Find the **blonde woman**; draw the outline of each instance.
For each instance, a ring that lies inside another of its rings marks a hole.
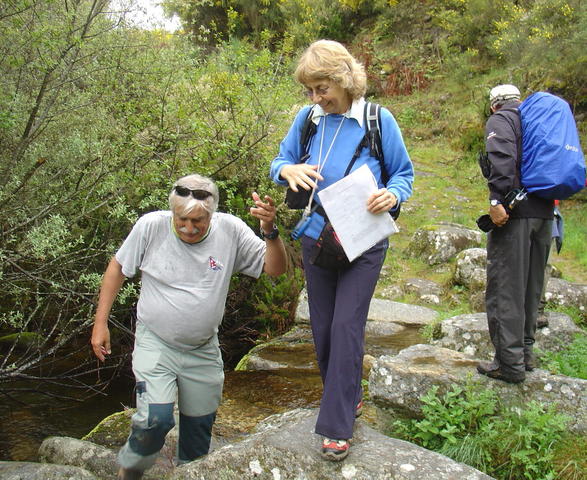
[[[396,121],[387,109],[382,108],[380,118],[383,158],[382,162],[372,156],[369,147],[361,147],[365,134],[365,108],[366,75],[363,67],[338,41],[320,40],[310,45],[300,58],[295,75],[312,104],[301,109],[280,146],[279,155],[272,161],[270,173],[274,181],[295,191],[314,189],[313,200],[314,208],[301,239],[312,329],[319,368],[323,383],[323,394],[315,431],[324,437],[320,451],[325,459],[339,461],[348,455],[355,420],[362,406],[362,391],[361,387],[364,333],[369,305],[388,247],[388,240],[384,239],[349,264],[333,269],[313,264],[313,250],[326,222],[325,213],[320,207],[319,192],[357,168],[367,165],[379,183],[379,189],[368,198],[367,208],[371,213],[385,215],[396,210],[412,194],[413,168]],[[304,123],[309,116],[317,128],[305,152],[300,140]]]

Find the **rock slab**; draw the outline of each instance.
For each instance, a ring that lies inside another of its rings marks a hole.
[[[587,430],[587,381],[562,375],[553,375],[546,371],[538,369],[526,373],[526,380],[522,383],[513,385],[478,374],[475,367],[479,361],[462,353],[432,345],[421,344],[408,347],[395,356],[380,356],[371,370],[369,381],[369,391],[372,402],[381,407],[389,407],[415,417],[421,416],[421,396],[433,386],[439,386],[438,394],[443,395],[450,390],[453,384],[466,385],[471,379],[496,392],[503,403],[507,406],[517,407],[533,400],[546,405],[556,404],[559,411],[570,417],[569,429],[583,435]]]
[[[328,462],[319,457],[321,437],[313,433],[317,414],[316,410],[297,409],[283,414],[270,417],[260,424],[256,433],[238,443],[226,446],[200,459],[177,468],[169,478],[173,480],[244,480],[248,479],[271,480],[417,480],[425,479],[445,480],[479,480],[492,478],[473,468],[456,462],[441,455],[403,441],[384,436],[361,422],[357,422],[350,454],[343,462]]]
[[[95,480],[99,480],[96,476],[84,469],[79,467],[64,465],[57,465],[29,462],[6,462],[0,461],[0,480]]]

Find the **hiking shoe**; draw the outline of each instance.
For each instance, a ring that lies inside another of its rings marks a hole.
[[[524,358],[525,370],[528,371],[532,371],[536,368],[537,360],[536,362],[536,357],[533,351],[527,351],[525,352],[524,353]]]
[[[128,469],[121,467],[118,472],[117,479],[118,480],[140,480],[143,476],[143,471],[132,469]]]
[[[536,328],[540,329],[543,328],[548,327],[549,323],[548,318],[544,313],[540,313],[537,317],[536,324]]]
[[[332,461],[339,461],[345,459],[349,452],[350,445],[348,440],[341,440],[331,439],[324,437],[322,445],[321,454],[324,459]]]
[[[508,373],[504,372],[501,366],[497,366],[493,363],[479,363],[477,366],[477,370],[480,374],[485,375],[491,378],[501,380],[505,382],[514,384],[523,382],[525,379],[525,373]]]
[[[361,416],[363,407],[363,400],[362,400],[357,404],[355,412],[355,416],[356,418]]]

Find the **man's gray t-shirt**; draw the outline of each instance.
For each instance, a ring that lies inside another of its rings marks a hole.
[[[214,213],[211,221],[209,235],[202,241],[195,244],[188,244],[179,239],[172,228],[172,215],[170,211],[157,211],[146,214],[139,219],[115,256],[122,267],[122,273],[127,277],[133,277],[139,269],[142,273],[142,284],[138,304],[138,319],[163,341],[173,347],[185,350],[192,349],[206,342],[215,334],[222,319],[231,276],[238,272],[257,278],[262,274],[266,244],[242,220],[229,214]]]

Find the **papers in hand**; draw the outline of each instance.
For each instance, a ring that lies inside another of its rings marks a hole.
[[[372,193],[378,190],[377,182],[367,164],[363,166],[318,193],[323,207],[337,234],[348,259],[352,261],[378,242],[399,230],[391,216],[386,212],[378,214],[372,214],[367,209],[367,200]]]

